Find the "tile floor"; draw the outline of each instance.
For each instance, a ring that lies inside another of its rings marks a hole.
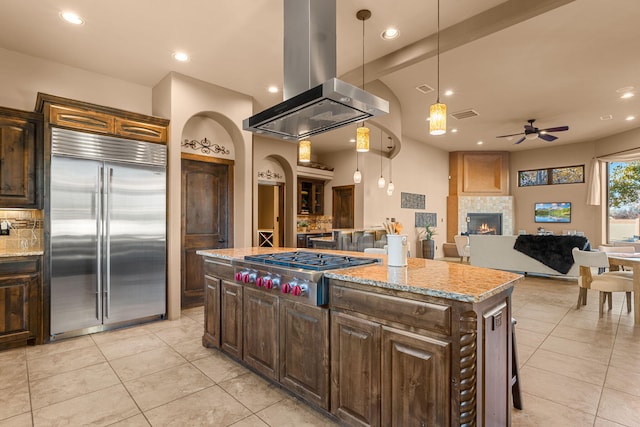
[[[0,426],[101,425],[126,426],[297,426],[331,426],[335,424],[216,351],[201,347],[203,309],[184,310],[181,320],[160,322],[38,346],[0,352]],[[515,289],[513,302],[524,404],[524,411],[513,410],[513,426],[640,426],[640,327],[633,327],[632,315],[625,312],[621,296],[614,297],[614,310],[598,319],[596,291],[589,294],[589,305],[576,311],[577,287],[573,282],[528,277]]]

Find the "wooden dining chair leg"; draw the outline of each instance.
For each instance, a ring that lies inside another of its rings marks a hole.
[[[604,313],[603,312],[603,307],[605,303],[606,295],[606,293],[601,291],[600,293],[599,291],[599,317],[602,318]]]
[[[610,312],[612,309],[612,292],[607,292],[608,304],[608,308]]]
[[[626,292],[625,298],[626,296],[627,310],[629,314],[632,310],[632,293],[630,292]]]

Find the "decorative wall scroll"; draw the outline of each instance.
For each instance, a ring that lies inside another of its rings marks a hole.
[[[428,225],[431,227],[437,227],[437,213],[425,213],[415,212],[415,227],[424,227]]]
[[[258,178],[260,179],[275,180],[284,179],[283,175],[277,172],[272,172],[272,171],[268,169],[265,171],[258,171],[257,174]]]
[[[213,143],[205,137],[203,140],[199,141],[195,140],[191,140],[185,139],[181,145],[184,147],[188,147],[193,150],[200,151],[204,154],[222,154],[229,155],[230,151],[225,147],[216,143]]]
[[[420,194],[407,193],[401,192],[401,208],[416,209],[425,209],[426,205],[426,195]]]

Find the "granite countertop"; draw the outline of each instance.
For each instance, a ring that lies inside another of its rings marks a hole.
[[[333,253],[342,253],[362,257],[377,258],[383,260],[383,264],[378,264],[324,272],[325,277],[378,287],[467,302],[480,302],[512,286],[522,280],[523,276],[518,274],[462,264],[416,258],[408,258],[408,267],[388,267],[386,255],[343,251],[329,251]],[[214,250],[200,250],[197,254],[226,260],[241,259],[246,255],[265,254],[277,252],[288,252],[298,250],[294,248],[257,248],[237,248]],[[327,252],[328,250],[303,249],[306,251]]]
[[[23,256],[39,256],[43,255],[43,251],[41,250],[39,251],[17,251],[11,252],[7,251],[3,252],[0,252],[0,258],[12,257]]]

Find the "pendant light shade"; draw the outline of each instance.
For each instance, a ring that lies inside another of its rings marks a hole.
[[[369,152],[369,128],[365,127],[365,122],[363,122],[360,127],[357,128],[356,145],[356,150],[359,152]],[[364,46],[365,36],[365,21],[371,17],[371,11],[364,9],[358,11],[356,15],[357,19],[362,21],[362,90],[364,90],[365,82],[365,77],[364,73],[365,65],[365,61],[364,54],[365,50]]]
[[[369,152],[369,135],[370,131],[369,128],[365,127],[363,122],[363,126],[357,128],[356,147],[356,152]]]
[[[437,103],[431,105],[430,109],[429,130],[431,135],[441,135],[446,133],[446,105],[438,101]]]
[[[378,180],[378,188],[382,189],[384,188],[386,183],[385,178],[381,175]]]
[[[311,142],[308,140],[301,140],[303,141],[299,141],[298,152],[298,161],[302,163],[306,163],[310,162],[311,154]]]
[[[387,188],[387,194],[388,196],[392,196],[395,188],[394,183],[390,181]]]
[[[437,3],[437,99],[436,103],[430,106],[429,123],[429,131],[431,135],[441,135],[446,133],[446,105],[440,102],[439,96],[440,92],[439,90],[440,72],[440,0],[438,0]]]
[[[361,172],[359,171],[358,164],[358,151],[356,151],[356,171],[355,171],[353,176],[353,180],[355,184],[359,184],[361,182],[362,178]]]

